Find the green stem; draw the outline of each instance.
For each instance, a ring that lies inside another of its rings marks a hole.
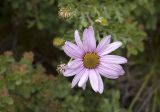
[[[136,102],[145,88],[148,83],[149,80],[154,73],[154,69],[151,69],[151,70],[147,75],[145,78],[144,82],[143,83],[138,92],[132,101],[130,106],[129,107],[129,111],[131,111]],[[154,68],[154,67],[153,66],[153,68]]]
[[[96,12],[99,18],[100,14],[97,8],[98,7],[94,7],[95,12]]]
[[[100,38],[99,31],[97,31],[97,39],[99,43],[101,39]]]
[[[157,94],[157,90],[155,90],[154,95],[153,104],[152,108],[152,112],[155,112],[156,104]]]
[[[91,25],[92,27],[94,23],[88,14],[86,14],[86,16]]]

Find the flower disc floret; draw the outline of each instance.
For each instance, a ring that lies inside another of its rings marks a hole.
[[[96,67],[99,63],[99,56],[95,53],[86,53],[83,58],[83,63],[86,68],[91,69],[96,68]]]

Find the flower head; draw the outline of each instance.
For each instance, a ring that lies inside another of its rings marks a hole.
[[[127,59],[123,57],[115,55],[109,55],[111,52],[119,48],[122,44],[121,42],[116,42],[110,43],[111,37],[110,35],[103,38],[97,46],[96,45],[96,41],[94,31],[92,27],[90,26],[91,27],[85,29],[83,33],[83,41],[81,41],[78,31],[76,30],[74,35],[75,39],[75,44],[67,41],[63,47],[64,52],[70,57],[74,59],[68,63],[65,67],[65,72],[64,70],[63,75],[67,77],[72,76],[74,76],[72,83],[72,87],[74,87],[78,82],[78,86],[83,88],[84,89],[85,89],[87,80],[89,79],[92,89],[96,92],[102,93],[104,89],[103,81],[102,80],[101,76],[112,79],[117,79],[117,78],[125,73],[121,65],[119,64],[122,64],[127,63]]]

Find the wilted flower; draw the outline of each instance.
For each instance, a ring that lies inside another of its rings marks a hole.
[[[90,81],[91,86],[95,92],[97,92],[102,93],[104,89],[103,81],[102,80],[101,75],[108,78],[112,79],[116,79],[117,78],[125,73],[121,65],[119,64],[122,64],[127,63],[127,59],[123,57],[115,55],[107,55],[110,53],[120,47],[123,44],[120,42],[116,42],[110,43],[111,37],[110,35],[103,38],[98,45],[97,47],[96,45],[96,41],[93,28],[91,27],[87,28],[86,28],[83,33],[83,43],[81,40],[78,31],[76,30],[74,35],[76,44],[72,43],[67,41],[63,47],[65,53],[70,57],[74,59],[75,60],[70,61],[65,67],[65,71],[64,71],[63,75],[67,77],[72,76],[74,76],[72,83],[72,89],[78,82],[78,86],[83,88],[84,89],[85,89],[87,80],[89,79]]]
[[[61,18],[66,19],[70,18],[73,14],[73,13],[70,7],[60,7],[58,13],[58,14]]]
[[[58,65],[56,70],[58,70],[56,71],[62,74],[64,73],[65,69],[65,64],[61,64],[59,65]]]
[[[100,17],[94,21],[99,23],[103,26],[109,25],[108,24],[108,20],[102,17]]]

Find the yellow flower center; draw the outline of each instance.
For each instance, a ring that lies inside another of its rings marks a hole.
[[[99,58],[97,54],[95,53],[88,53],[84,55],[83,59],[83,63],[85,67],[91,69],[96,67],[99,63]]]

